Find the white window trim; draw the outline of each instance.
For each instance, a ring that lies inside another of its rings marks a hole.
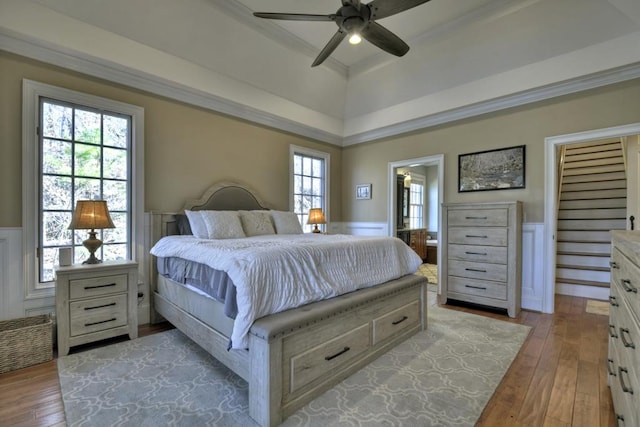
[[[324,194],[324,214],[326,222],[330,223],[330,173],[330,153],[320,151],[296,145],[290,145],[290,158],[289,181],[289,210],[294,211],[294,197],[293,193],[294,181],[294,154],[300,154],[324,159],[324,186],[323,190]]]
[[[426,176],[419,173],[411,172],[412,182],[414,179],[422,185],[422,198],[423,202],[422,207],[423,212],[422,219],[422,225],[418,228],[425,228],[426,226],[425,221],[426,217],[425,213],[426,211],[425,207],[427,194],[426,189]]]
[[[25,300],[55,296],[55,286],[41,286],[38,281],[38,264],[36,254],[38,242],[38,195],[39,157],[37,128],[39,124],[39,101],[41,97],[49,98],[130,115],[132,119],[132,142],[131,153],[132,159],[131,182],[132,195],[131,204],[131,255],[133,260],[144,260],[144,108],[30,80],[23,78],[22,133],[22,201],[23,257]]]

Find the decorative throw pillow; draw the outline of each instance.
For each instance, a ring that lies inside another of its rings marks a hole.
[[[259,210],[253,211],[239,211],[241,221],[244,232],[247,237],[265,235],[270,235],[275,234],[275,232],[269,211]]]
[[[178,230],[179,234],[182,235],[192,235],[193,233],[191,229],[188,217],[184,214],[176,214],[175,217]]]
[[[201,211],[197,211],[185,210],[185,214],[186,214],[189,221],[189,224],[192,232],[195,237],[204,239],[208,238],[208,232],[203,218],[201,215]]]
[[[227,239],[242,238],[246,237],[243,230],[239,215],[237,211],[200,211],[207,229],[209,239]]]
[[[300,223],[297,215],[293,212],[281,211],[276,211],[271,211],[271,215],[275,228],[277,234],[302,234],[303,232],[302,227]]]

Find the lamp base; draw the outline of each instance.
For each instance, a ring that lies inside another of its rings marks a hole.
[[[311,231],[314,233],[321,233],[321,231],[318,227],[317,224],[313,227],[315,228]]]
[[[89,238],[83,242],[84,247],[88,250],[90,254],[89,258],[85,260],[82,264],[98,264],[103,262],[95,256],[95,252],[99,249],[103,242],[99,239],[95,238],[97,233],[93,228],[89,233]]]

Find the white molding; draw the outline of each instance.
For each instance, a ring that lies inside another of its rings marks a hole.
[[[340,228],[344,234],[363,236],[388,236],[393,232],[389,230],[387,222],[359,222],[350,222],[334,223],[333,225]]]
[[[344,137],[342,146],[348,146],[398,135],[451,122],[519,106],[548,99],[638,78],[640,77],[640,62],[616,68],[529,90],[457,108],[378,128],[373,130]]]
[[[543,312],[543,301],[544,293],[543,282],[544,242],[544,223],[522,223],[522,284],[521,307],[528,310]]]
[[[37,39],[5,29],[0,29],[0,49],[30,58],[162,96],[305,137],[339,146],[348,146],[394,136],[466,118],[519,106],[542,100],[591,89],[640,77],[640,63],[636,63],[501,97],[425,116],[364,132],[347,136],[336,134],[288,119],[199,90],[141,71],[56,45],[47,41]]]
[[[557,167],[557,148],[562,145],[612,138],[628,136],[640,134],[640,122],[631,124],[562,135],[553,136],[545,138],[545,174],[544,199],[545,203],[544,216],[545,237],[544,242],[544,290],[543,313],[554,313],[554,296],[556,292],[556,243],[555,239],[557,216],[557,179],[556,175]],[[569,292],[566,286],[562,286],[562,292]],[[579,288],[573,287],[570,292],[576,292]]]

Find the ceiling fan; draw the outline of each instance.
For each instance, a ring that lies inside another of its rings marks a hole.
[[[350,43],[355,44],[359,43],[361,37],[384,51],[400,57],[408,52],[409,47],[403,40],[375,21],[405,11],[431,0],[374,0],[367,4],[363,4],[358,0],[341,0],[342,5],[335,14],[322,15],[312,14],[255,12],[254,16],[268,19],[306,21],[333,21],[339,26],[338,30],[313,62],[312,67],[319,65],[332,53],[346,36],[350,34]]]

